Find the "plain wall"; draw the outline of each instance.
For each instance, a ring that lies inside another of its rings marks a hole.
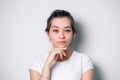
[[[118,0],[58,0],[5,0],[0,0],[0,80],[29,80],[29,70],[28,72],[29,65],[31,61],[35,56],[40,54],[45,50],[49,50],[51,46],[50,47],[50,42],[44,30],[46,26],[46,22],[51,12],[55,9],[64,9],[70,12],[73,16],[75,20],[78,32],[76,40],[73,43],[72,47],[76,50],[80,52],[83,52],[91,57],[93,61],[95,73],[95,80],[120,80],[120,61],[119,63],[120,57],[120,1]]]

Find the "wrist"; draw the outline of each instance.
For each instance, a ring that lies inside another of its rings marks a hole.
[[[46,61],[45,64],[45,66],[50,67],[51,66],[51,62],[50,61]]]
[[[47,79],[48,80],[50,78],[48,76],[42,75],[41,76],[42,79]]]

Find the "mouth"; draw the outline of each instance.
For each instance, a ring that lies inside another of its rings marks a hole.
[[[67,42],[65,41],[58,41],[57,43],[61,44],[65,44]]]

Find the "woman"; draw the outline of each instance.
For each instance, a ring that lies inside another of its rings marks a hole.
[[[62,10],[54,10],[48,19],[47,22],[47,28],[45,30],[47,33],[50,40],[52,44],[52,47],[50,51],[43,54],[42,54],[36,58],[33,62],[30,67],[30,79],[33,80],[93,80],[93,66],[91,62],[90,57],[84,54],[80,53],[77,52],[70,49],[70,46],[73,36],[75,36],[76,33],[74,20],[70,13],[68,11]]]

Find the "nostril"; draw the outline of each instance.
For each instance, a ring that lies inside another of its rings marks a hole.
[[[62,32],[61,30],[59,33],[59,38],[61,38],[61,39],[65,37],[64,34],[63,30]]]
[[[64,38],[64,34],[60,34],[60,38]]]

